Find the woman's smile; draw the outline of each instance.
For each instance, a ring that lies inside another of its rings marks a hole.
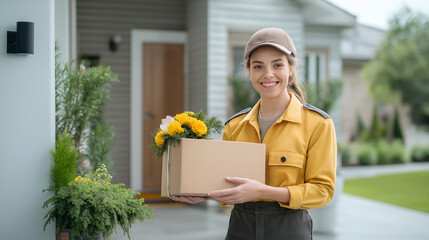
[[[269,82],[261,82],[260,85],[265,88],[273,88],[279,85],[280,81],[271,81]]]

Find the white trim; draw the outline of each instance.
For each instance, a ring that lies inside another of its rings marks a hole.
[[[131,138],[130,181],[131,188],[136,191],[143,191],[143,180],[142,149],[143,144],[142,127],[143,120],[142,115],[142,102],[143,88],[142,84],[143,74],[143,50],[142,45],[144,42],[161,43],[184,44],[185,46],[184,56],[185,62],[184,67],[185,65],[185,88],[186,90],[186,80],[187,52],[186,48],[187,40],[187,33],[183,31],[146,30],[138,29],[133,29],[131,32],[131,110],[131,127],[130,131]],[[187,91],[185,90],[185,103],[187,98],[186,96]]]

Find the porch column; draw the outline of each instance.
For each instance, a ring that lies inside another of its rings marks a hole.
[[[49,187],[50,183],[49,171],[50,167],[50,150],[54,148],[55,140],[54,57],[54,0],[1,0],[0,5],[0,217],[0,227],[1,239],[54,239],[55,230],[53,223],[43,232],[43,218],[48,210],[42,209],[42,204],[51,195],[47,193],[41,193],[42,189]],[[18,21],[28,21],[34,23],[34,54],[6,54],[7,31],[16,31],[16,25]]]

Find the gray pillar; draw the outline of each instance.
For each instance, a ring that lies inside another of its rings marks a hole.
[[[0,227],[1,239],[54,239],[54,225],[50,225],[44,233],[43,228],[43,217],[47,211],[42,208],[43,202],[49,197],[48,193],[41,194],[42,189],[47,188],[50,184],[49,168],[50,164],[50,150],[54,148],[55,139],[54,68],[54,0],[1,0],[0,5]],[[34,54],[25,55],[19,54],[6,54],[6,31],[16,31],[16,25],[17,21],[28,21],[34,23]]]

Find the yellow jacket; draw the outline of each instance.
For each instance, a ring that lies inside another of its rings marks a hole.
[[[279,202],[280,206],[294,209],[308,209],[321,207],[325,205],[333,198],[335,181],[337,148],[335,131],[332,119],[324,112],[308,104],[301,104],[294,94],[289,93],[291,100],[283,115],[273,124],[267,132],[262,143],[266,145],[266,184],[275,187],[288,187],[290,192],[290,202],[286,204]],[[260,133],[257,119],[259,107],[259,102],[251,109],[240,112],[227,121],[222,140],[260,143]]]

